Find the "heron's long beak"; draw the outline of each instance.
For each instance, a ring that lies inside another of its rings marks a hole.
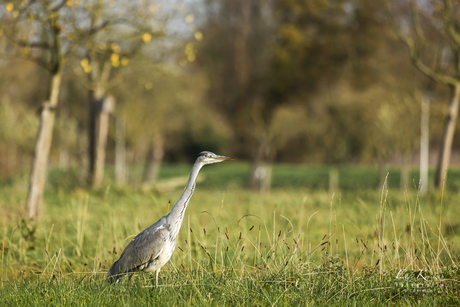
[[[229,160],[235,160],[237,159],[225,156],[218,156],[216,157],[215,158],[215,159],[224,161]]]

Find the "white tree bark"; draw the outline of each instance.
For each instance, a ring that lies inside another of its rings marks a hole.
[[[46,180],[49,156],[52,140],[55,116],[55,110],[57,106],[60,87],[62,78],[62,73],[60,69],[52,75],[50,96],[50,100],[44,103],[42,109],[40,117],[40,123],[37,135],[31,169],[27,202],[26,207],[27,214],[29,218],[36,218],[39,214],[40,209],[43,203],[43,194]]]
[[[429,159],[429,125],[430,103],[430,99],[428,94],[423,94],[421,101],[421,126],[420,149],[420,194],[424,195],[428,190],[428,181]]]
[[[115,168],[116,182],[120,183],[122,184],[126,182],[126,122],[125,118],[121,117],[116,117],[116,139],[115,162]]]
[[[107,140],[110,114],[114,110],[115,101],[112,96],[108,96],[101,101],[100,111],[97,120],[96,127],[96,138],[95,155],[95,159],[94,170],[92,174],[92,187],[97,189],[101,186],[104,175],[104,171],[106,151]]]
[[[444,180],[445,180],[450,159],[452,144],[456,126],[458,114],[460,98],[460,83],[455,86],[452,86],[452,95],[448,111],[445,122],[440,151],[439,155],[435,180],[435,187],[440,188]]]
[[[156,182],[164,155],[164,140],[162,134],[156,133],[153,138],[147,155],[145,168],[144,173],[144,183],[149,184]]]
[[[106,62],[102,64],[102,68],[99,68],[98,62],[95,60],[91,62],[93,67],[91,76],[94,87],[90,104],[90,110],[89,145],[89,163],[88,182],[94,189],[98,189],[102,183],[104,173],[106,146],[108,129],[109,115],[114,107],[114,98],[106,98],[107,83],[109,79],[111,70],[111,62]]]

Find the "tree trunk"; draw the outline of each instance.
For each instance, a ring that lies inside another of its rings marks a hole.
[[[70,166],[70,154],[68,144],[61,142],[59,150],[59,167],[64,170],[68,170]]]
[[[98,110],[100,107],[100,102],[95,97],[91,97],[89,107],[88,144],[88,164],[87,181],[89,185],[93,184],[92,180],[94,175],[96,159],[96,154],[97,124],[97,120],[99,112]]]
[[[11,175],[16,171],[17,163],[17,159],[18,155],[17,146],[13,141],[11,141],[7,144],[6,149],[6,175]]]
[[[126,120],[122,117],[116,117],[116,139],[115,162],[115,168],[116,182],[122,184],[126,182]]]
[[[91,184],[94,189],[97,189],[101,186],[104,174],[105,158],[106,152],[106,148],[109,124],[109,118],[115,104],[114,98],[112,96],[108,96],[100,101],[97,105],[97,109],[96,130],[96,134],[94,142],[94,159],[92,165]]]
[[[401,175],[400,176],[400,188],[401,192],[405,192],[408,186],[410,175],[410,155],[406,152],[402,154],[402,156]]]
[[[260,184],[260,192],[265,193],[270,191],[272,178],[272,164],[266,164],[264,165],[265,171],[265,175],[263,179]]]
[[[451,98],[447,115],[445,121],[444,128],[438,160],[435,179],[435,186],[437,189],[441,188],[442,184],[446,177],[447,170],[449,163],[452,145],[457,119],[459,106],[460,96],[460,84],[455,86],[451,86]]]
[[[68,137],[68,133],[70,133],[64,128],[69,127],[65,124],[69,119],[69,112],[67,108],[65,108],[61,107],[60,110],[59,114],[59,118],[58,120],[64,124],[59,125],[62,130],[63,128],[64,132],[59,134],[59,166],[61,169],[68,170],[70,166],[70,154]]]
[[[88,183],[95,189],[99,188],[102,182],[103,176],[103,171],[105,159],[105,148],[107,139],[109,115],[113,108],[114,100],[105,98],[107,84],[111,70],[111,63],[109,62],[104,63],[102,69],[100,69],[97,61],[93,61],[92,66],[93,67],[91,76],[94,87],[93,91],[91,91],[91,99],[89,111],[89,142],[88,146],[89,154],[89,162]]]
[[[161,165],[164,155],[164,143],[162,135],[157,134],[153,139],[150,147],[148,151],[146,159],[146,163],[144,171],[144,183],[154,183],[157,179]]]
[[[271,166],[267,165],[266,162],[268,160],[269,152],[269,146],[267,140],[261,140],[258,150],[253,162],[252,172],[250,182],[250,189],[265,192],[269,191],[271,182]]]
[[[430,103],[430,94],[423,94],[421,101],[421,125],[420,148],[420,194],[425,195],[428,189],[428,181],[429,159],[429,125]]]
[[[329,192],[331,193],[335,193],[339,191],[339,171],[337,167],[337,166],[333,165],[335,166],[331,166],[329,170]]]
[[[51,77],[50,99],[43,104],[40,117],[40,123],[36,139],[34,155],[32,162],[26,210],[27,214],[29,218],[36,218],[43,203],[43,193],[46,180],[48,161],[52,140],[55,115],[55,111],[57,106],[59,93],[62,77],[62,73],[59,68]]]
[[[87,181],[89,168],[89,155],[87,154],[89,145],[89,141],[87,137],[84,136],[89,135],[87,131],[83,129],[82,129],[77,132],[77,165],[80,165],[79,178],[80,181],[83,182]]]

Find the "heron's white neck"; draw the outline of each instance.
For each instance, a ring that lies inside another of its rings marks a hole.
[[[195,188],[197,175],[204,164],[200,162],[196,161],[192,168],[190,175],[189,180],[186,187],[181,196],[172,209],[168,215],[168,219],[170,220],[171,225],[171,229],[174,229],[174,235],[177,236],[183,219],[186,208],[193,194]]]

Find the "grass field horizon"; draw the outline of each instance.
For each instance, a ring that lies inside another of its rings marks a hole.
[[[399,173],[391,168],[384,184],[379,186],[379,170],[374,168],[339,166],[339,190],[328,192],[328,168],[319,166],[274,166],[271,192],[265,194],[255,193],[243,188],[249,169],[245,163],[204,167],[195,193],[187,209],[174,255],[160,273],[160,287],[156,290],[154,274],[135,274],[130,282],[127,278],[114,287],[104,282],[108,267],[116,260],[127,243],[138,233],[168,213],[182,192],[182,187],[162,193],[114,184],[110,179],[100,191],[88,190],[78,184],[75,173],[51,170],[45,196],[46,206],[40,219],[35,222],[22,219],[27,184],[26,176],[18,176],[0,184],[1,253],[0,280],[2,294],[0,304],[11,305],[116,305],[260,305],[264,306],[317,305],[415,305],[460,304],[460,285],[459,256],[460,248],[460,204],[457,176],[460,172],[451,169],[444,191],[431,191],[422,197],[417,190],[418,178],[415,171],[411,172],[411,184],[402,192],[399,187]],[[163,180],[188,174],[191,165],[165,165],[160,176]]]

